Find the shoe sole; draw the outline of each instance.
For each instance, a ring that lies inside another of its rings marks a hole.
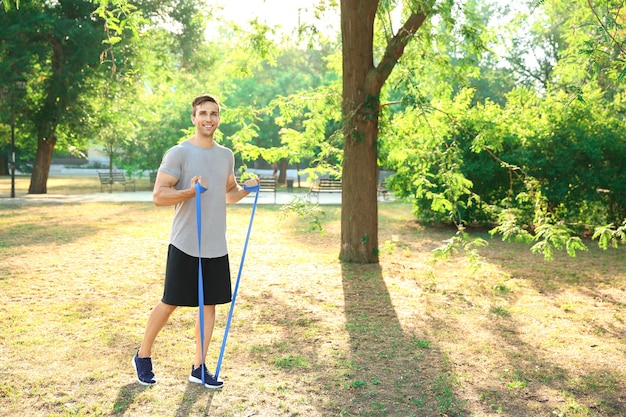
[[[156,378],[153,380],[156,381],[152,383],[148,382],[145,382],[139,379],[137,367],[135,360],[135,357],[133,357],[131,361],[133,367],[137,376],[137,381],[142,385],[147,386],[151,386],[156,384],[157,382]]]
[[[220,385],[212,385],[205,383],[204,386],[205,388],[212,389],[218,389],[222,388],[224,384],[223,385],[223,381]],[[202,380],[197,378],[190,375],[189,378],[189,382],[200,384],[202,385]]]

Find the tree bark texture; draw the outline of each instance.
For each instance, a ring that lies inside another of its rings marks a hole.
[[[9,157],[4,155],[0,155],[0,175],[10,175],[9,168],[8,169],[10,159]],[[11,152],[7,152],[7,156],[9,153]]]
[[[390,39],[380,62],[375,67],[373,51],[374,26],[379,0],[341,0],[341,23],[343,54],[343,72],[342,113],[344,121],[344,156],[342,176],[342,185],[341,243],[340,258],[343,262],[362,263],[378,263],[378,209],[377,194],[378,172],[378,129],[381,89],[402,55],[407,43],[424,22],[433,2],[428,0],[421,11],[412,13],[394,37]]]
[[[380,86],[375,83],[368,83],[368,74],[374,70],[373,49],[374,21],[379,0],[341,0],[341,22],[343,53],[343,95],[342,112],[344,120],[344,157],[342,175],[342,187],[341,242],[340,259],[345,262],[364,263],[378,263],[378,212],[376,191],[378,171],[377,157],[378,113]]]
[[[58,119],[54,115],[58,110],[57,106],[50,94],[45,102],[50,103],[43,108],[50,109],[48,115],[39,114],[37,119],[41,120],[38,130],[38,144],[28,194],[47,194],[47,182],[52,158],[57,139],[55,132],[58,123]]]
[[[53,136],[48,138],[40,138],[38,141],[38,146],[31,176],[31,180],[28,193],[31,194],[47,194],[47,182],[56,139]]]

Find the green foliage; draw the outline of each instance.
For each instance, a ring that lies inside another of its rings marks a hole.
[[[464,252],[470,263],[470,268],[478,268],[482,263],[482,258],[478,252],[478,248],[486,246],[487,242],[481,238],[470,239],[469,235],[461,228],[457,232],[455,236],[449,239],[445,240],[443,245],[435,249],[434,252],[436,258],[446,259],[461,251]]]
[[[511,92],[504,108],[489,102],[479,104],[471,102],[471,90],[461,90],[450,98],[440,97],[429,102],[421,100],[404,112],[393,115],[394,127],[387,132],[402,139],[402,146],[387,151],[385,163],[397,172],[388,180],[388,186],[396,195],[413,198],[416,214],[422,221],[496,224],[493,233],[502,233],[505,238],[533,244],[532,250],[550,259],[556,250],[564,250],[572,256],[586,247],[577,235],[588,225],[621,222],[626,216],[626,205],[621,192],[626,186],[626,142],[623,138],[624,124],[617,115],[621,110],[621,100],[608,107],[598,89],[584,86],[585,102],[569,101],[566,93],[555,92],[553,96],[541,97],[531,90],[517,89]],[[455,246],[452,239],[441,253],[446,253]]]
[[[621,92],[609,81],[614,78],[601,76],[597,51],[609,43],[606,38],[599,42],[591,58],[591,51],[582,51],[597,63],[595,67],[580,65],[574,47],[585,35],[575,38],[571,33],[552,44],[565,50],[565,61],[554,74],[549,67],[554,61],[541,62],[545,69],[542,86],[549,86],[550,77],[557,74],[568,83],[555,83],[553,89],[544,94],[521,88],[512,91],[500,106],[494,106],[487,101],[469,108],[464,117],[456,117],[448,104],[446,112],[451,115],[450,125],[458,128],[449,130],[450,139],[442,138],[437,146],[458,146],[463,150],[458,160],[462,173],[472,184],[471,191],[480,197],[480,202],[462,213],[466,221],[497,222],[493,233],[503,233],[504,238],[534,243],[532,250],[551,258],[555,250],[564,250],[573,256],[585,247],[578,236],[589,224],[620,223],[626,218],[626,206],[623,201],[625,146]],[[548,23],[563,22],[580,27],[580,17],[590,13],[590,9],[565,7],[554,14]],[[416,213],[426,220],[429,207],[449,210],[460,206],[453,200],[435,206],[418,193],[404,193],[416,197]],[[623,239],[619,233],[613,234],[613,226],[599,226],[593,238],[602,238],[601,247]],[[422,115],[434,138],[440,135],[441,128],[432,122],[434,113],[423,111]],[[584,72],[597,78],[587,78],[584,84],[579,83]],[[449,168],[438,159],[436,165],[437,170]],[[444,178],[444,174],[431,173],[432,178]],[[616,26],[599,27],[599,33]],[[612,11],[605,10],[609,23]],[[533,33],[540,34],[539,24]],[[604,59],[602,65],[606,67],[610,64]],[[548,14],[558,10],[547,8]]]
[[[408,43],[381,93],[367,96],[367,119],[379,121],[378,152],[380,166],[395,172],[386,184],[396,197],[411,200],[418,220],[457,225],[459,232],[437,252],[445,257],[458,251],[475,256],[475,245],[464,240],[464,224],[496,225],[492,233],[532,245],[532,250],[550,258],[559,249],[573,255],[585,247],[579,237],[590,229],[602,248],[614,247],[625,241],[623,224],[626,218],[626,141],[624,137],[625,93],[620,81],[625,73],[623,47],[618,41],[624,21],[615,7],[590,9],[585,0],[567,1],[536,2],[535,13],[518,13],[504,28],[488,25],[492,10],[480,1],[438,2],[420,32]],[[277,30],[255,19],[246,31],[231,22],[221,23],[191,0],[140,3],[138,8],[123,0],[92,3],[76,0],[61,2],[19,2],[4,1],[0,39],[0,75],[3,81],[18,76],[28,81],[23,95],[3,96],[0,129],[5,150],[10,110],[19,110],[16,120],[19,156],[24,159],[35,154],[38,133],[55,135],[60,150],[81,152],[89,141],[98,141],[122,168],[141,172],[156,169],[165,150],[190,134],[190,102],[195,95],[206,91],[216,93],[222,101],[222,125],[217,140],[235,150],[238,167],[260,160],[299,164],[310,177],[342,174],[345,124],[342,119],[341,50],[337,41],[319,36],[308,50],[299,47],[301,40],[276,42]],[[416,1],[405,7],[394,1],[380,1],[374,43],[374,62],[381,60],[398,28],[398,19],[432,3]],[[296,200],[287,208],[302,217],[312,230],[321,230],[319,212]],[[66,56],[60,72],[49,66],[54,53],[47,39],[58,39]],[[540,52],[534,67],[528,63],[528,51]],[[320,32],[302,26],[298,34]],[[211,26],[211,37],[205,38],[206,26]],[[503,49],[506,62],[494,52]],[[156,25],[163,18],[173,25]],[[17,100],[23,108],[9,105]]]
[[[626,242],[626,219],[623,224],[617,228],[612,224],[604,226],[598,226],[595,230],[592,239],[598,239],[599,245],[602,249],[607,249],[610,247],[617,248],[620,241],[623,243]]]
[[[291,163],[308,162],[320,154],[337,154],[336,145],[325,139],[333,135],[333,122],[339,109],[335,83],[330,87],[323,84],[330,81],[335,82],[336,77],[328,76],[323,51],[300,51],[293,49],[280,49],[281,54],[276,58],[276,66],[271,62],[263,62],[258,71],[253,71],[248,77],[235,80],[235,87],[227,100],[237,108],[230,110],[240,115],[224,120],[222,129],[226,135],[232,137],[233,147],[243,160],[254,161],[260,157],[269,162],[285,160]],[[336,158],[330,163],[337,164]],[[320,152],[320,148],[330,150]]]
[[[543,254],[545,259],[552,260],[554,251],[565,249],[568,254],[573,257],[576,255],[576,251],[581,250],[587,250],[586,246],[582,243],[581,238],[572,236],[572,230],[561,223],[558,224],[542,223],[536,229],[534,240],[538,242],[531,247],[531,252]]]
[[[343,143],[340,120],[340,102],[339,83],[335,79],[328,85],[292,94],[288,96],[278,96],[267,106],[279,113],[276,122],[280,127],[281,145],[283,154],[292,162],[307,161],[312,169],[305,170],[313,179],[318,174],[333,174],[340,177]]]
[[[3,0],[3,3],[5,10],[10,10],[12,9],[14,4],[17,9],[19,9],[20,2],[18,1],[20,0],[11,1],[13,0]]]
[[[294,215],[306,222],[308,232],[315,232],[324,233],[324,229],[320,220],[326,215],[319,205],[310,203],[306,198],[300,197],[294,197],[291,202],[280,208],[280,213],[283,218]]]

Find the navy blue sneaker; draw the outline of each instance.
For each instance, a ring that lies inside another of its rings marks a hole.
[[[215,389],[221,388],[223,385],[223,381],[221,378],[217,378],[207,370],[206,366],[204,366],[205,378],[205,383],[204,385],[206,388]],[[192,364],[192,369],[191,373],[189,377],[189,381],[195,383],[202,384],[202,365],[195,370]]]
[[[152,362],[150,357],[146,358],[142,358],[138,357],[138,351],[132,360],[132,364],[136,372],[138,382],[143,385],[150,386],[158,383],[153,372]]]

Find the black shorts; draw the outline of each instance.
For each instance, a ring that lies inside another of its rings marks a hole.
[[[198,307],[198,258],[187,254],[170,244],[168,250],[164,290],[162,302],[169,305],[194,307]],[[217,258],[202,258],[202,267],[204,298],[204,305],[210,305],[225,304],[230,302],[232,298],[231,281],[228,255]]]

